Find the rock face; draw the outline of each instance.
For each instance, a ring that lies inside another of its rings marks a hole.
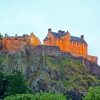
[[[49,91],[57,93],[62,93],[64,94],[71,93],[67,91],[72,91],[72,92],[77,89],[80,93],[82,92],[86,92],[89,87],[92,86],[98,85],[100,84],[98,79],[96,77],[100,78],[100,69],[99,65],[90,62],[84,59],[80,58],[76,58],[70,55],[71,54],[66,54],[60,53],[59,48],[55,47],[40,46],[34,47],[27,46],[24,51],[10,52],[4,51],[0,51],[0,70],[3,71],[12,73],[17,70],[23,71],[22,72],[27,82],[28,87],[34,91],[34,92],[43,91]],[[80,98],[79,100],[81,100]]]

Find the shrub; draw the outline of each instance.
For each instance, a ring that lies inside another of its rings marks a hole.
[[[24,94],[22,95],[18,94],[14,96],[10,96],[5,98],[4,100],[66,100],[66,98],[61,94],[45,93],[38,93],[33,95],[31,94]]]
[[[96,87],[92,88],[94,87],[90,88],[89,87],[89,92],[88,93],[85,97],[84,100],[100,100],[100,86]]]

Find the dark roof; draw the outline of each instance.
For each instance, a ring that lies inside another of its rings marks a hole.
[[[63,31],[62,30],[60,34],[55,32],[52,32],[52,33],[54,36],[59,38],[60,37],[65,35],[67,33]]]
[[[55,38],[59,38],[60,37],[58,33],[54,32],[52,32],[52,33]]]
[[[51,32],[52,34],[55,38],[59,38],[65,35],[66,34],[71,34],[67,31],[68,32],[62,31],[60,31],[60,34],[56,32]],[[84,43],[87,45],[86,41],[80,37],[77,37],[71,36],[71,39],[70,40],[75,42]],[[47,36],[44,40],[44,41],[47,40],[48,40],[48,38]]]
[[[51,32],[52,34],[55,38],[59,38],[65,35],[67,33],[63,31],[59,31],[62,32],[60,34],[56,32]],[[44,40],[44,41],[48,39],[48,38],[47,36]]]
[[[71,39],[70,40],[75,42],[84,43],[87,45],[86,41],[80,37],[77,37],[71,36]]]
[[[15,37],[19,38],[23,38],[23,36],[7,36],[7,38],[17,38]]]
[[[59,34],[55,32],[51,32],[54,37],[56,38],[60,38]],[[46,39],[45,37],[44,41],[49,39],[48,38],[46,35]]]

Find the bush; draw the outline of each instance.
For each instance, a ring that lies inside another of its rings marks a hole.
[[[59,94],[47,93],[38,93],[33,95],[31,94],[24,94],[22,95],[18,94],[14,96],[10,96],[5,98],[4,100],[66,100],[66,99],[63,95]]]
[[[84,100],[100,100],[100,86],[96,87],[94,87],[93,89],[93,87],[89,89],[89,91],[87,95],[85,96]]]

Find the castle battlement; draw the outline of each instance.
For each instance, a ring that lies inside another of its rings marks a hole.
[[[41,45],[41,43],[39,39],[32,33],[29,35],[25,35],[25,34],[22,36],[16,36],[18,35],[14,36],[11,36],[5,35],[5,37],[1,38],[0,41],[0,49],[3,50],[14,51],[19,50],[23,50],[24,48],[24,46],[29,45]]]

